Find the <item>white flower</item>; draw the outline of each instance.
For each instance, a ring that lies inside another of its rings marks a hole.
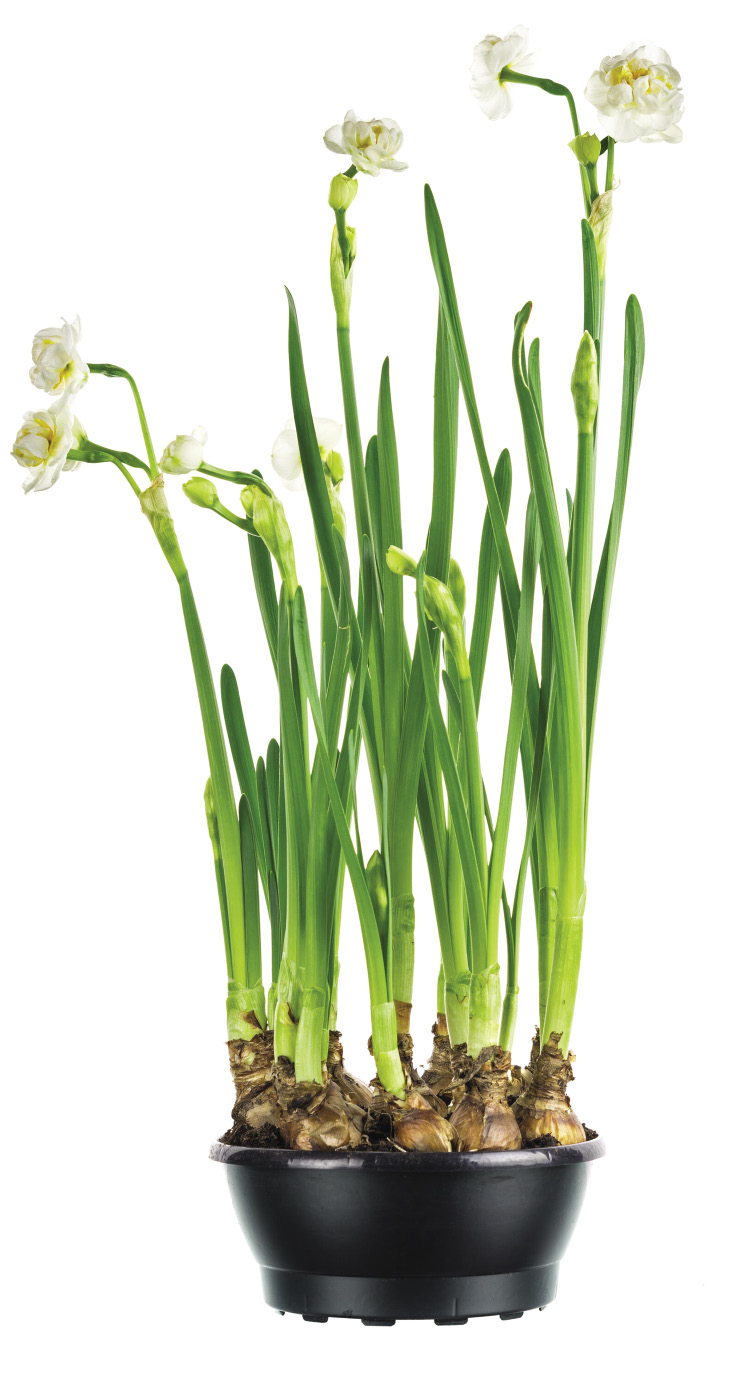
[[[639,139],[645,142],[665,141],[675,143],[681,141],[683,132],[677,123],[683,114],[684,100],[679,72],[672,67],[669,53],[653,44],[647,43],[642,45],[628,44],[621,55],[604,57],[598,70],[593,73],[586,87],[585,95],[598,111],[607,134],[622,142],[629,142]]]
[[[51,394],[65,398],[77,392],[87,382],[89,375],[88,367],[76,349],[81,333],[80,317],[76,317],[71,324],[64,320],[62,328],[51,327],[41,330],[35,335],[32,346],[33,365],[30,369],[30,379],[35,386]]]
[[[512,105],[506,85],[501,80],[501,72],[508,67],[523,73],[529,69],[531,57],[528,47],[528,30],[522,26],[518,26],[502,39],[490,34],[475,47],[471,71],[471,90],[477,98],[484,113],[492,120],[508,116]]]
[[[203,451],[208,437],[206,429],[198,425],[190,435],[178,435],[166,448],[162,456],[160,466],[163,472],[170,474],[179,475],[193,472],[199,468],[203,460]]]
[[[81,465],[81,459],[70,460],[68,455],[71,450],[78,447],[85,434],[82,426],[74,415],[70,406],[66,404],[55,409],[26,412],[11,452],[20,465],[28,469],[28,476],[24,483],[24,492],[47,490],[56,482],[62,470],[73,471]]]
[[[347,156],[359,171],[375,176],[383,169],[398,171],[406,169],[407,165],[394,159],[403,141],[403,133],[397,122],[383,118],[373,118],[370,122],[358,121],[354,110],[349,110],[345,116],[343,124],[329,128],[323,137],[327,148],[335,153]]]
[[[283,429],[274,442],[271,458],[273,467],[288,489],[294,491],[304,488],[304,479],[294,418],[290,418],[286,423]],[[334,421],[326,418],[315,418],[313,422],[320,452],[321,460],[325,463],[336,448],[342,433],[342,426]]]

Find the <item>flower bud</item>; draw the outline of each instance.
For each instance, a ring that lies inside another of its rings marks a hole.
[[[193,475],[183,486],[183,492],[194,505],[204,508],[212,509],[218,500],[218,493],[214,483],[204,476]]]
[[[298,586],[293,542],[283,506],[276,496],[256,485],[249,485],[241,491],[240,500],[257,533],[277,563],[289,600],[293,599]]]
[[[386,554],[386,563],[391,572],[400,576],[416,577],[417,571],[417,565],[413,559],[401,549],[395,546],[390,546]]]
[[[600,280],[604,280],[606,265],[607,247],[613,214],[613,195],[615,187],[601,194],[592,204],[589,222],[592,227],[595,239]]]
[[[424,576],[424,590],[425,610],[428,617],[438,628],[444,636],[447,646],[456,664],[459,678],[464,679],[470,677],[470,671],[463,622],[458,606],[449,587],[428,575]]]
[[[203,460],[203,452],[208,436],[206,430],[199,425],[190,435],[178,435],[165,449],[160,462],[161,470],[167,473],[178,475],[195,471],[201,464]]]
[[[381,853],[377,849],[369,859],[365,871],[368,889],[379,931],[381,938],[387,938],[389,905],[387,877],[383,860]]]
[[[358,184],[355,178],[347,177],[344,173],[339,173],[332,179],[329,192],[329,206],[336,212],[347,212],[358,192]]]
[[[352,268],[356,253],[356,229],[346,226],[345,230],[349,248],[348,266],[345,266],[339,238],[338,228],[334,225],[330,259],[330,273],[331,285],[338,327],[348,327],[349,323],[352,285]]]
[[[344,465],[342,457],[338,452],[332,451],[326,452],[321,444],[321,457],[332,482],[334,486],[340,485],[343,480],[345,473]]]
[[[341,535],[344,540],[346,540],[346,518],[337,487],[333,483],[330,476],[326,473],[325,480],[335,528]]]
[[[580,434],[591,434],[598,409],[599,390],[596,346],[589,333],[585,331],[579,347],[571,380],[571,390]]]
[[[597,163],[601,152],[601,141],[597,135],[586,132],[576,137],[570,141],[568,146],[582,165],[593,165]]]
[[[463,619],[466,608],[466,587],[461,568],[455,560],[451,557],[449,567],[448,586],[460,615]]]

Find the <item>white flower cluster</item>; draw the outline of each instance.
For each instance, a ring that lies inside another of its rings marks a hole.
[[[405,170],[408,165],[395,159],[403,140],[403,132],[395,121],[383,118],[374,118],[370,121],[358,121],[353,109],[346,113],[343,124],[329,128],[323,137],[328,150],[348,157],[357,170],[376,177],[382,169],[397,171]]]
[[[471,89],[477,98],[484,113],[492,120],[507,117],[512,107],[511,99],[506,84],[501,81],[501,74],[507,67],[524,74],[532,62],[528,46],[528,30],[522,26],[518,26],[502,39],[490,34],[475,47],[471,71]]]
[[[598,110],[605,132],[617,141],[630,142],[639,139],[644,142],[666,141],[673,144],[682,141],[683,133],[678,123],[683,113],[684,105],[680,73],[672,66],[670,56],[665,50],[650,43],[640,45],[628,44],[620,55],[605,57],[586,85],[586,97]]]
[[[78,448],[87,435],[73,412],[70,398],[79,391],[89,378],[89,371],[77,348],[81,332],[80,318],[76,317],[71,323],[63,320],[62,328],[50,327],[39,331],[33,339],[30,377],[33,384],[55,398],[50,408],[27,412],[11,451],[17,462],[27,470],[24,492],[41,491],[51,488],[63,471],[73,471],[80,465],[81,459],[69,459],[70,452]]]

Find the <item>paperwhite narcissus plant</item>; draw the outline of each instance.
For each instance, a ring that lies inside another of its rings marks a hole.
[[[671,64],[670,56],[665,50],[649,43],[638,46],[630,43],[620,55],[604,57],[598,70],[593,73],[587,85],[585,95],[598,111],[607,134],[621,142],[631,142],[637,139],[646,142],[664,141],[678,143],[684,134],[677,123],[683,114],[684,104],[680,74]]]
[[[32,346],[33,365],[30,369],[30,379],[35,386],[51,394],[65,398],[77,392],[88,381],[89,369],[77,350],[81,332],[80,318],[76,316],[71,324],[64,319],[62,328],[49,327],[41,330],[35,335]]]
[[[208,436],[206,429],[198,425],[190,435],[179,435],[165,448],[160,465],[163,472],[174,475],[186,474],[198,470],[203,460],[203,452]]]
[[[28,470],[28,476],[23,485],[24,492],[42,491],[50,488],[57,480],[62,470],[71,471],[80,467],[82,459],[69,459],[70,451],[78,447],[85,434],[83,427],[68,404],[56,409],[27,412],[11,451],[19,464]]]
[[[289,490],[301,490],[304,485],[303,471],[294,419],[290,418],[281,433],[277,436],[272,449],[271,461],[275,471]],[[342,434],[342,425],[328,418],[314,418],[314,425],[321,458],[331,473],[334,482],[340,482],[343,476],[343,466],[339,455],[335,451]]]
[[[490,34],[474,48],[474,57],[471,68],[471,90],[477,98],[484,113],[493,120],[507,116],[512,106],[510,95],[500,76],[503,69],[510,67],[519,72],[527,71],[531,61],[531,55],[528,48],[528,30],[522,26],[518,26],[502,39]]]
[[[345,155],[359,171],[376,177],[382,168],[394,171],[403,171],[408,166],[394,157],[400,149],[403,139],[403,132],[395,121],[384,118],[374,118],[370,121],[358,121],[353,110],[346,112],[343,124],[331,127],[325,132],[324,141],[328,149],[335,153]]]

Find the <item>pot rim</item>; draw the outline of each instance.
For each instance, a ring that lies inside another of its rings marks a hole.
[[[460,1173],[477,1170],[562,1166],[589,1162],[605,1156],[604,1140],[598,1136],[582,1143],[553,1147],[502,1152],[417,1152],[344,1150],[336,1152],[304,1151],[281,1148],[257,1148],[232,1145],[219,1141],[212,1144],[209,1154],[211,1160],[227,1165],[246,1166],[258,1169],[306,1168],[320,1170],[347,1169],[377,1171]]]

